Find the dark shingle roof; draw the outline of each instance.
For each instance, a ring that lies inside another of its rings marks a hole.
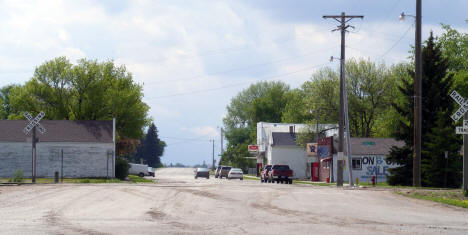
[[[113,143],[113,121],[81,121],[59,120],[44,120],[39,122],[46,130],[46,134],[41,134],[36,130],[37,136],[41,142],[92,142]],[[26,138],[31,138],[32,130],[27,136],[22,132],[28,123],[26,120],[0,120],[0,142],[26,142]]]
[[[290,146],[297,146],[296,143],[296,134],[294,133],[273,132],[272,132],[273,144],[273,145]]]
[[[351,145],[351,151],[353,155],[387,155],[390,151],[390,147],[395,146],[400,147],[404,145],[404,141],[397,141],[392,138],[356,138],[354,137],[350,139]],[[338,153],[338,138],[334,138],[334,153]],[[346,139],[344,145],[344,151],[346,155],[347,150]]]

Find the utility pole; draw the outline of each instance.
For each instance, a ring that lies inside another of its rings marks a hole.
[[[214,139],[209,141],[213,142],[212,143],[212,167],[213,171],[215,168],[214,164],[215,166],[214,151]]]
[[[345,120],[347,123],[347,118],[344,117],[345,107],[345,91],[345,51],[345,34],[348,27],[354,27],[345,24],[354,18],[362,18],[365,16],[357,15],[345,15],[344,11],[340,15],[324,15],[323,18],[326,19],[330,18],[334,19],[340,23],[340,24],[337,28],[331,31],[341,31],[341,47],[340,70],[340,99],[339,122],[339,138],[337,168],[337,186],[343,186],[343,171],[344,165],[343,160],[344,130]],[[348,138],[348,166],[352,166],[350,155],[351,157],[350,148],[350,141]],[[352,168],[348,167],[350,187],[353,185],[352,172]],[[347,125],[347,135],[349,138],[349,125]]]
[[[422,83],[421,44],[421,0],[416,0],[416,19],[415,42],[415,70],[414,93],[414,147],[413,170],[413,187],[421,187],[421,136],[422,120],[421,122],[422,114],[422,103],[421,99],[422,91]]]
[[[221,152],[221,157],[224,152],[223,142],[224,136],[224,131],[222,127],[220,129],[221,134],[220,135]]]

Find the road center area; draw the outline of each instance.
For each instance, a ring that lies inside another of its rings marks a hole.
[[[156,171],[157,184],[61,184],[10,186],[0,187],[0,234],[9,234],[162,234],[278,234],[282,233],[301,234],[447,234],[468,234],[468,210],[399,196],[390,191],[361,190],[303,185],[265,184],[258,181],[217,179],[213,177],[194,179],[193,169],[183,168],[166,168]]]

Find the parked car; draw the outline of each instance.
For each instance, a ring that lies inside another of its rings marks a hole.
[[[266,183],[268,179],[269,172],[271,169],[272,165],[266,165],[265,167],[260,174],[261,181],[262,183],[264,182]]]
[[[238,168],[231,168],[228,174],[227,178],[230,179],[238,179],[243,180],[243,173],[242,169]]]
[[[224,166],[218,165],[217,169],[215,171],[215,178],[218,178],[220,174],[221,170],[221,168]]]
[[[129,163],[130,167],[128,171],[128,173],[133,175],[137,175],[141,177],[148,176],[150,175],[148,171],[148,165],[144,164],[141,164]]]
[[[222,178],[224,177],[227,178],[228,176],[228,174],[232,167],[228,166],[222,166],[222,167],[219,174],[219,178],[223,179]]]
[[[269,172],[268,182],[275,183],[273,182],[282,183],[287,183],[292,184],[293,171],[290,169],[288,165],[273,165],[271,168],[271,170]]]
[[[206,177],[204,178],[209,179],[209,169],[207,168],[196,168],[194,171],[194,178],[197,179],[199,177]]]

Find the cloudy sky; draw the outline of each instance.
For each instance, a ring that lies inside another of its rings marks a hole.
[[[340,33],[331,31],[338,23],[331,19],[325,20],[321,16],[341,14],[365,15],[363,20],[355,19],[349,23],[356,27],[347,34],[346,57],[364,58],[388,64],[408,61],[410,47],[414,42],[414,19],[408,18],[402,22],[398,20],[399,13],[415,14],[415,1],[405,0],[365,0],[287,1],[277,0],[223,1],[205,0],[179,1],[175,0],[159,1],[120,0],[82,1],[45,1],[0,1],[0,86],[15,83],[22,84],[32,76],[35,67],[55,57],[66,56],[74,63],[81,58],[109,60],[125,65],[134,76],[135,81],[144,85],[144,101],[151,107],[150,114],[159,130],[160,136],[169,144],[162,159],[164,163],[175,163],[194,164],[211,161],[212,147],[209,139],[215,139],[215,156],[220,152],[219,129],[231,98],[254,82],[264,80],[281,80],[296,88],[309,78],[314,71],[325,66],[337,67],[337,62],[329,62],[330,56],[338,57],[340,52]],[[467,13],[468,1],[458,0],[423,0],[423,39],[427,38],[431,29],[436,35],[441,32],[440,23],[448,24],[460,31],[468,32]]]

